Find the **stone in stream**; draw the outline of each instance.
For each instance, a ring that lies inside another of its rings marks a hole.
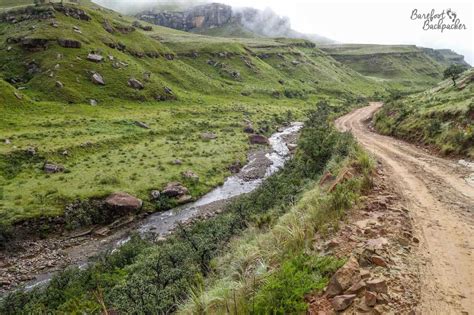
[[[142,205],[142,200],[139,199],[127,193],[123,192],[118,192],[110,194],[105,200],[105,204],[109,207],[113,209],[124,211],[131,211],[140,209]]]
[[[252,144],[259,144],[261,145],[268,144],[268,140],[265,136],[258,134],[253,134],[249,136],[249,142]]]

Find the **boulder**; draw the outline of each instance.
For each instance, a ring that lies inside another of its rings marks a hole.
[[[98,54],[93,53],[89,53],[87,57],[87,60],[94,62],[102,62],[104,58],[104,57]]]
[[[105,85],[105,82],[102,76],[98,73],[94,73],[91,78],[91,79],[94,84],[101,85]]]
[[[123,192],[118,192],[110,195],[105,199],[105,204],[109,207],[114,209],[121,210],[131,211],[140,209],[142,206],[142,200],[139,199],[127,193]]]
[[[168,183],[164,190],[163,189],[162,194],[168,197],[180,197],[188,194],[189,190],[180,183],[178,182],[171,182],[169,183]]]
[[[356,296],[355,294],[351,294],[349,295],[341,295],[334,297],[331,301],[332,307],[333,305],[334,310],[338,311],[342,311],[348,308],[352,303]]]
[[[64,167],[62,165],[58,165],[50,163],[46,163],[45,165],[44,163],[44,171],[47,173],[55,173],[62,172],[64,171]]]
[[[387,293],[387,289],[388,291],[386,280],[381,278],[377,278],[375,279],[374,279],[367,281],[367,289],[370,291],[380,293]]]
[[[82,45],[80,41],[69,39],[58,39],[57,41],[60,46],[66,48],[81,48]]]
[[[150,129],[150,127],[146,124],[142,122],[138,121],[135,121],[134,124],[139,127],[146,129]]]
[[[326,290],[327,297],[332,297],[337,295],[347,290],[354,284],[360,281],[361,279],[359,271],[360,268],[357,259],[352,255],[345,264],[334,274],[330,280]]]
[[[267,137],[264,136],[259,134],[253,134],[249,136],[249,142],[252,144],[262,144],[260,145],[268,144],[268,140]]]
[[[144,89],[144,85],[139,80],[132,78],[128,80],[128,86],[138,90],[140,90]]]

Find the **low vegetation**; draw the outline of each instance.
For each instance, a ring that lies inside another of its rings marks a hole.
[[[474,158],[474,86],[473,81],[474,73],[471,69],[460,75],[455,86],[452,83],[452,78],[442,82],[435,87],[424,92],[403,97],[398,95],[394,98],[389,99],[382,109],[375,117],[375,127],[382,133],[399,137],[418,144],[430,147],[444,155],[464,156]]]
[[[235,281],[225,282],[232,286],[220,292],[229,294],[225,296],[228,305],[235,299],[232,307],[261,307],[263,311],[269,307],[266,303],[269,299],[284,299],[274,307],[284,311],[303,310],[305,304],[301,294],[322,288],[330,275],[342,262],[328,257],[317,257],[315,253],[306,253],[311,237],[315,231],[323,231],[335,225],[345,212],[357,199],[358,190],[369,184],[370,163],[360,161],[366,159],[356,146],[351,136],[337,133],[329,123],[329,107],[321,103],[318,111],[309,115],[307,126],[302,133],[297,156],[284,169],[271,177],[256,191],[240,198],[229,206],[225,212],[209,220],[196,223],[189,227],[181,226],[175,234],[160,244],[152,244],[135,237],[117,251],[98,257],[96,263],[81,271],[73,267],[59,274],[44,288],[38,287],[30,291],[16,291],[3,299],[0,309],[4,314],[41,313],[55,310],[62,312],[100,312],[104,307],[124,312],[153,313],[165,313],[176,309],[183,300],[191,297],[191,309],[210,306],[200,304],[204,292],[219,282],[220,277],[229,276],[223,270],[241,270],[237,263],[250,262],[249,252],[238,248],[249,241],[248,246],[256,246],[255,255],[261,255],[261,269],[251,269],[261,276],[250,281],[246,274],[236,277],[247,284],[254,281],[254,289],[261,288],[251,300],[251,305],[244,303],[244,291],[236,290]],[[361,174],[339,185],[331,192],[327,193],[314,185],[324,169],[332,170],[336,175],[343,167],[351,167]],[[305,265],[290,283],[284,281],[286,274]],[[307,276],[318,281],[310,283],[297,281]],[[279,246],[265,246],[265,252],[262,242],[278,243]],[[220,308],[226,305],[211,303],[212,308]],[[299,284],[288,292],[284,288]],[[240,257],[233,257],[238,253],[247,253]]]

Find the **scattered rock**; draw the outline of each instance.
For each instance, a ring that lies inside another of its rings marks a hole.
[[[75,48],[77,49],[82,47],[82,45],[80,41],[69,39],[58,39],[57,41],[60,46],[66,48]]]
[[[139,127],[146,129],[150,129],[150,127],[146,124],[142,122],[138,121],[135,121],[134,124]]]
[[[172,161],[171,164],[176,165],[182,165],[183,162],[179,159],[176,159]]]
[[[140,90],[144,89],[144,85],[138,80],[134,78],[132,78],[128,80],[128,86],[138,90]]]
[[[250,123],[246,125],[243,130],[246,134],[247,133],[253,134],[255,131],[252,125]]]
[[[231,173],[234,174],[238,173],[242,167],[242,163],[239,161],[235,161],[235,162],[231,164],[228,168]]]
[[[87,57],[87,60],[94,62],[98,62],[96,63],[102,62],[104,58],[101,55],[93,53],[89,53]]]
[[[252,144],[262,144],[260,145],[268,144],[268,140],[265,136],[257,134],[253,134],[249,136],[249,142]]]
[[[377,279],[374,279],[367,281],[367,289],[370,291],[380,293],[387,293],[387,284],[385,279],[379,278],[375,278]]]
[[[187,170],[181,174],[183,178],[188,179],[188,180],[199,181],[199,176],[197,174],[190,170]]]
[[[96,106],[98,102],[96,102],[98,101],[94,99],[90,99],[90,105],[92,106]]]
[[[57,80],[55,84],[57,88],[63,88],[64,86],[64,84],[62,82],[58,81]]]
[[[356,296],[355,294],[352,294],[348,295],[340,295],[333,298],[331,302],[334,309],[334,310],[338,311],[342,311],[348,308],[352,303]]]
[[[154,201],[159,199],[161,195],[160,191],[158,190],[153,190],[150,192],[150,196],[151,200],[155,200]]]
[[[142,200],[139,199],[127,193],[123,192],[118,192],[110,195],[105,199],[105,204],[111,208],[113,208],[119,210],[124,210],[128,211],[137,210],[141,208],[142,204]]]
[[[360,281],[359,265],[357,259],[353,256],[351,256],[344,266],[341,267],[331,278],[327,288],[326,293],[328,297],[332,297],[337,295],[341,293],[350,288],[351,285]]]
[[[201,134],[201,139],[204,140],[212,140],[217,138],[217,135],[213,133],[207,132]]]
[[[37,155],[36,154],[36,149],[33,147],[29,147],[26,149],[26,153],[31,156]]]
[[[62,172],[64,171],[64,167],[62,165],[58,165],[50,163],[46,163],[43,168],[46,173],[55,173]]]
[[[168,197],[180,197],[189,193],[189,190],[180,183],[178,182],[172,182],[168,183],[164,190],[163,189],[162,194],[167,196]]]
[[[388,265],[386,261],[383,257],[376,255],[374,255],[370,257],[370,261],[374,264],[378,266],[385,267],[389,266]]]
[[[102,76],[98,73],[94,73],[91,78],[91,79],[94,84],[101,85],[105,85],[105,82]]]
[[[365,297],[365,303],[366,305],[371,307],[376,305],[377,301],[377,293],[375,293],[370,291],[366,291],[365,294],[364,299]]]
[[[364,289],[365,289],[366,285],[365,281],[363,280],[361,280],[351,286],[350,288],[345,291],[345,294],[356,294],[360,292]]]

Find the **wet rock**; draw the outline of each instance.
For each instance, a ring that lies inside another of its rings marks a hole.
[[[125,210],[129,211],[136,210],[140,209],[142,205],[142,200],[139,199],[127,193],[123,192],[118,192],[110,195],[105,199],[105,203],[108,207],[119,210]]]
[[[94,84],[101,85],[105,85],[105,82],[102,76],[98,73],[94,73],[94,75],[93,73],[91,79]]]
[[[361,280],[359,270],[359,265],[356,258],[352,255],[347,262],[333,275],[330,281],[326,290],[327,297],[332,297],[337,295],[341,293],[350,288],[353,284],[358,282]]]
[[[64,171],[64,167],[62,165],[58,165],[50,163],[46,163],[43,168],[46,173],[55,173],[62,172]]]
[[[207,132],[201,134],[201,139],[204,140],[212,140],[217,138],[217,135],[213,133]]]
[[[341,295],[334,297],[331,301],[332,307],[333,305],[334,310],[338,311],[342,311],[348,308],[352,303],[356,296],[355,294],[351,294],[349,295]]]
[[[379,278],[375,278],[377,279],[374,279],[367,281],[367,289],[370,291],[380,293],[387,293],[387,284],[385,279]]]
[[[146,124],[142,122],[138,121],[135,121],[134,124],[139,127],[146,129],[150,129],[150,127]]]
[[[159,190],[153,190],[150,192],[150,196],[151,200],[156,200],[160,199],[161,194]]]
[[[97,62],[98,63],[103,61],[104,57],[98,54],[93,53],[89,53],[87,57],[87,60],[94,62]]]
[[[377,302],[377,293],[372,292],[370,291],[366,291],[365,294],[364,299],[365,297],[365,304],[370,307],[375,306]]]
[[[252,144],[258,144],[263,145],[268,144],[268,140],[265,136],[257,134],[253,134],[249,136],[249,142]]]
[[[187,170],[181,174],[183,178],[194,181],[199,181],[199,176],[197,174],[190,170]]]
[[[128,86],[138,90],[140,90],[144,89],[144,85],[139,80],[132,78],[128,80]]]
[[[66,48],[75,48],[77,49],[82,47],[82,45],[80,41],[69,39],[58,39],[57,41],[60,46]]]
[[[189,193],[189,190],[180,183],[178,182],[171,182],[169,183],[168,183],[164,190],[162,192],[163,195],[170,197],[180,197]]]
[[[374,255],[370,257],[370,261],[374,264],[378,266],[385,267],[389,266],[388,265],[386,261],[383,257],[376,255]]]

